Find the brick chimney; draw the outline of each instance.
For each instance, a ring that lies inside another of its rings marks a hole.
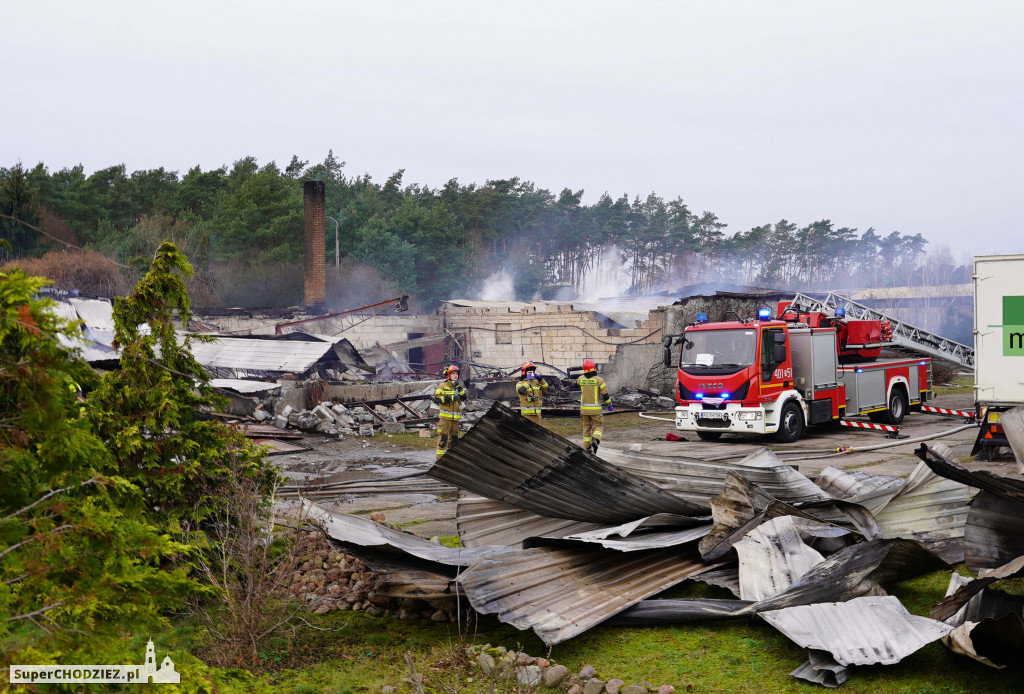
[[[303,185],[304,201],[304,294],[303,305],[307,307],[322,307],[326,305],[325,248],[325,184],[321,181],[305,181]]]

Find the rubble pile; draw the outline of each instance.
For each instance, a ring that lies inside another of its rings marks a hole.
[[[285,580],[283,591],[302,601],[313,614],[323,614],[335,611],[361,611],[377,618],[389,614],[404,620],[428,619],[437,622],[458,622],[456,598],[450,597],[428,600],[392,597],[380,593],[382,576],[368,568],[364,562],[354,555],[337,549],[330,544],[320,531],[304,533],[295,549],[297,556],[296,566]]]
[[[344,404],[324,400],[311,409],[297,410],[290,405],[284,405],[275,415],[273,403],[261,403],[256,406],[253,416],[258,422],[267,422],[281,429],[294,429],[325,434],[329,436],[371,436],[375,427],[389,434],[405,433],[406,428],[430,428],[430,419],[437,419],[439,407],[430,399],[436,387],[432,385],[403,397],[401,402],[352,403]],[[462,413],[462,427],[467,429],[484,415],[494,401],[485,399],[473,399],[466,404]]]
[[[649,391],[640,391],[624,389],[613,396],[613,402],[616,406],[620,406],[639,409],[647,411],[652,410],[673,410],[677,404],[673,398],[659,395]]]

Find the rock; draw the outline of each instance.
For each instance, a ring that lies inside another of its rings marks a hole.
[[[364,611],[369,615],[375,617],[379,617],[384,614],[385,610],[379,607],[372,605]]]
[[[643,445],[638,443],[633,443],[628,446],[628,450],[634,452],[639,452],[643,450]]]
[[[567,690],[566,694],[583,694],[583,687],[579,684],[573,684]]]
[[[374,512],[370,514],[370,519],[376,522],[383,522],[387,519],[383,512]]]
[[[596,669],[591,665],[586,665],[581,669],[579,673],[579,677],[583,680],[588,680],[596,676]]]
[[[430,619],[435,622],[444,622],[448,621],[448,617],[447,613],[443,610],[437,610],[431,615]]]
[[[558,688],[566,678],[568,671],[564,665],[558,664],[547,668],[544,672],[542,680],[543,686],[553,689]],[[542,660],[538,659],[538,665]]]
[[[588,680],[584,686],[583,690],[583,694],[605,694],[605,688],[606,682],[598,678],[595,677]]]
[[[293,407],[289,405],[286,405],[279,414],[281,416],[287,418],[295,411]]]
[[[331,610],[331,606],[325,604],[321,604],[314,612],[315,615],[325,614]]]
[[[496,666],[495,659],[489,654],[484,653],[477,657],[477,664],[483,674],[489,674],[493,672]]]
[[[540,683],[542,676],[541,668],[535,665],[529,665],[518,671],[518,680],[519,684],[527,687],[531,687]]]
[[[402,434],[406,433],[406,428],[404,422],[387,422],[383,424],[383,431],[387,434]]]
[[[398,619],[408,621],[418,619],[419,617],[418,611],[412,610],[405,608],[401,608],[397,614]]]
[[[536,658],[530,656],[524,652],[517,654],[516,659],[516,663],[521,666],[525,666],[530,665],[535,663]]]
[[[397,688],[391,685],[384,685],[381,689],[381,694],[394,694],[397,690]]]
[[[546,668],[549,667],[550,663],[548,660],[542,657],[538,657],[535,661],[535,664],[542,668]]]
[[[675,688],[671,685],[666,684],[658,688],[657,694],[675,694]]]
[[[648,688],[642,685],[634,683],[623,687],[619,690],[619,694],[649,694]]]
[[[261,422],[273,419],[273,415],[269,412],[263,409],[255,409],[254,416],[257,421]]]
[[[619,694],[619,689],[625,685],[625,681],[617,678],[612,678],[606,682],[605,691],[609,694]]]
[[[297,416],[297,424],[300,428],[307,429],[314,429],[319,423],[319,418],[315,415],[309,412],[305,412]]]
[[[676,401],[672,398],[664,396],[656,398],[655,402],[660,408],[664,409],[673,410],[676,406]]]
[[[349,410],[340,404],[335,404],[330,406],[330,409],[337,415],[345,415]]]
[[[279,415],[274,418],[273,422],[276,427],[280,429],[288,429],[289,422],[287,418]]]

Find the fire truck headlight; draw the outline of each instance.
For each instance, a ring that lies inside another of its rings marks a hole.
[[[761,411],[747,411],[749,412],[740,411],[738,414],[738,420],[744,421],[753,420],[758,420],[762,419],[762,415]]]
[[[677,410],[677,419],[687,419],[689,414],[688,411],[684,410]]]

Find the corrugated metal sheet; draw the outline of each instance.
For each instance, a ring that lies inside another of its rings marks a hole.
[[[676,546],[699,540],[707,534],[711,527],[709,523],[695,522],[691,519],[671,514],[659,514],[621,525],[601,528],[581,533],[565,536],[564,540],[598,544],[606,548],[622,552],[630,552]],[[524,547],[539,546],[544,540],[528,541]],[[669,524],[674,525],[673,529],[658,530]]]
[[[427,540],[405,532],[397,531],[368,519],[344,513],[331,513],[322,507],[307,500],[303,500],[303,510],[310,522],[321,524],[328,536],[339,542],[371,547],[384,545],[396,548],[419,558],[451,566],[468,566],[480,558],[499,552],[507,551],[507,548],[484,547],[476,548],[452,548],[432,543]]]
[[[477,494],[544,516],[600,523],[619,523],[658,513],[678,513],[684,515],[705,515],[706,509],[683,500],[600,459],[565,439],[526,419],[497,401],[465,436],[428,471],[431,476]]]
[[[808,661],[790,673],[789,675],[814,683],[833,688],[839,686],[847,680],[849,675],[849,669],[835,661],[830,654],[812,649],[808,651]]]
[[[232,391],[240,393],[259,393],[279,389],[280,385],[276,383],[269,383],[261,381],[257,381],[241,379],[211,379],[210,383],[213,387]]]
[[[326,355],[333,353],[333,345],[319,341],[273,340],[221,337],[209,342],[192,342],[190,347],[193,357],[203,367],[302,374]]]
[[[459,579],[474,608],[484,614],[497,613],[500,620],[521,629],[531,628],[549,646],[579,634],[645,598],[711,568],[702,561],[695,550],[685,551],[675,548],[623,554],[595,548],[565,549],[537,548],[526,550],[512,550],[483,559],[461,574]]]
[[[660,456],[607,449],[601,451],[601,457],[628,472],[652,482],[661,488],[706,509],[710,509],[710,499],[722,493],[728,473],[735,472],[778,500],[793,503],[831,499],[828,495],[805,476],[782,461],[770,449],[762,448],[738,462],[706,462],[682,457]]]
[[[825,557],[804,542],[803,537],[809,534],[835,536],[849,533],[839,527],[784,515],[766,522],[750,531],[745,538],[736,543],[734,547],[739,557],[740,599],[758,601],[781,594],[814,566],[822,562]]]
[[[877,539],[848,546],[830,555],[822,562],[814,566],[782,593],[754,604],[745,612],[756,613],[800,605],[847,600],[860,596],[886,594],[881,585],[948,567],[946,563],[915,541],[900,539]]]
[[[112,303],[106,300],[94,299],[69,298],[68,302],[73,306],[80,319],[84,322],[86,326],[97,331],[106,332],[113,335],[115,328],[112,312]]]
[[[928,644],[939,639],[952,629],[947,625],[929,618],[911,615],[894,596],[856,598],[847,602],[814,604],[761,613],[762,618],[800,646],[829,652],[840,665],[894,664]]]
[[[875,513],[875,517],[884,536],[888,538],[898,537],[914,539],[927,543],[962,540],[969,509],[970,491],[965,485],[939,476],[933,472],[922,461],[909,477],[906,484],[900,492],[880,510]],[[963,558],[961,553],[952,558],[958,562]]]
[[[608,619],[604,624],[610,626],[640,626],[671,625],[701,621],[713,621],[736,618],[738,611],[750,605],[750,601],[723,599],[692,598],[694,599],[647,599]]]
[[[85,342],[63,339],[59,340],[63,346],[79,353],[83,359],[90,363],[120,359],[120,352],[112,347],[114,339],[114,327],[112,315],[112,305],[108,300],[92,299],[68,298],[55,301],[52,309],[56,314],[68,320],[83,322],[81,335]]]
[[[995,569],[986,571],[984,575],[973,580],[969,579],[962,583],[940,603],[932,608],[930,614],[932,618],[946,621],[955,615],[975,596],[999,580],[1010,578],[1016,578],[1024,575],[1024,554],[1007,563]]]
[[[456,514],[456,524],[462,545],[466,547],[476,547],[487,545],[519,546],[527,537],[561,537],[565,535],[595,529],[602,526],[596,523],[573,521],[543,516],[460,490]]]
[[[854,470],[841,470],[831,466],[824,469],[815,479],[815,483],[835,499],[860,504],[873,513],[879,512],[906,484],[906,480],[900,478]]]
[[[983,470],[971,471],[942,455],[934,449],[922,444],[916,453],[937,474],[960,483],[982,489],[971,501],[964,529],[963,546],[966,564],[973,571],[996,568],[1024,554],[1024,534],[1021,530],[1021,519],[1024,515],[1024,480],[1002,476]]]

